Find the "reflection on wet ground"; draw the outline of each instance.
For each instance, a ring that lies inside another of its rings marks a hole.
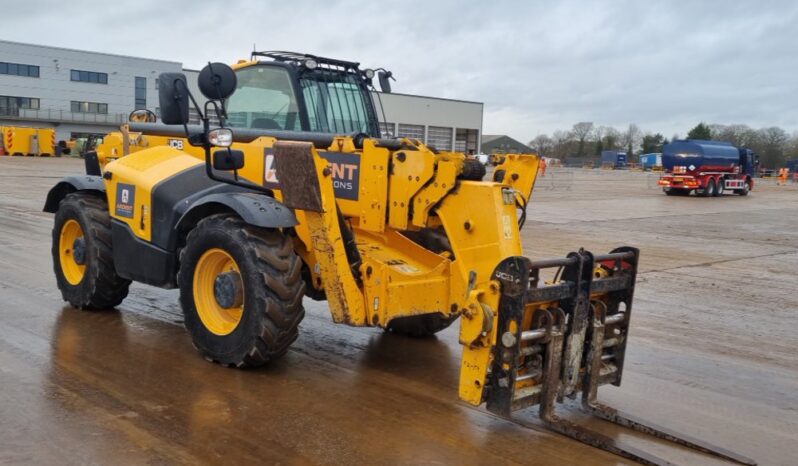
[[[433,339],[408,339],[377,331],[332,325],[326,305],[309,301],[299,338],[286,357],[263,369],[242,371],[214,366],[198,356],[182,326],[175,292],[136,286],[118,311],[85,313],[64,306],[54,284],[49,255],[51,217],[37,211],[52,178],[36,178],[41,160],[20,160],[3,168],[16,176],[0,180],[0,452],[1,464],[207,464],[211,463],[354,464],[625,464],[621,459],[536,428],[533,411],[520,417],[534,426],[528,429],[456,401],[460,352],[456,324]],[[601,389],[601,398],[638,415],[733,448],[766,464],[791,464],[798,425],[796,338],[791,330],[798,301],[789,292],[798,284],[794,268],[798,239],[788,220],[798,214],[798,201],[788,199],[781,190],[755,193],[783,207],[760,217],[761,209],[740,203],[731,209],[724,198],[713,215],[700,199],[679,199],[681,214],[665,215],[664,196],[629,196],[632,188],[579,172],[569,193],[543,191],[531,208],[526,241],[538,256],[560,254],[580,244],[595,250],[610,249],[617,241],[634,242],[645,252],[623,387]],[[599,421],[587,421],[593,427],[684,464],[714,464],[710,459],[639,439]],[[591,215],[615,220],[586,223],[572,219],[584,203],[581,197],[610,189],[620,192],[608,206],[591,202]],[[758,229],[733,230],[742,216],[755,216],[764,226]],[[52,172],[80,170],[76,161],[54,160]],[[572,419],[583,419],[572,406],[562,412]],[[677,243],[686,256],[666,252]],[[696,218],[703,219],[704,229],[694,228]],[[560,211],[555,222],[542,221]],[[634,241],[624,241],[634,231]]]

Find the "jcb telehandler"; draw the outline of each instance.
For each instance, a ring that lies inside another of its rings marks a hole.
[[[555,403],[582,393],[583,408],[600,418],[744,464],[754,464],[751,460],[709,444],[642,423],[597,402],[598,385],[621,383],[639,253],[628,246],[597,256],[581,249],[560,259],[532,261],[523,255],[519,228],[536,179],[537,156],[508,154],[491,181],[483,181],[484,168],[462,154],[437,150],[413,139],[381,139],[369,87],[373,74],[353,63],[299,54],[272,54],[273,62],[249,61],[232,68],[219,63],[210,64],[199,74],[199,89],[209,99],[202,110],[189,92],[185,76],[173,72],[160,75],[160,111],[163,124],[133,123],[123,131],[119,153],[86,156],[87,174],[66,177],[49,192],[44,210],[55,214],[52,250],[56,280],[65,300],[81,309],[107,309],[122,303],[133,280],[164,288],[178,287],[186,326],[198,350],[207,358],[231,367],[259,366],[287,352],[303,316],[303,296],[327,300],[334,322],[357,326],[373,326],[408,335],[432,335],[460,318],[459,340],[463,347],[459,395],[462,400],[507,417],[517,410],[538,404],[542,422],[557,432],[648,465],[670,463],[555,416]],[[188,125],[190,100],[201,117],[202,127]],[[141,137],[167,138],[181,143],[142,143]],[[211,114],[220,126],[211,128]]]

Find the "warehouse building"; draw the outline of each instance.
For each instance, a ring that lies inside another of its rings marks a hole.
[[[504,153],[530,153],[534,152],[530,147],[506,135],[483,135],[480,148],[482,153],[489,154],[497,152]]]
[[[0,125],[55,127],[58,140],[85,136],[89,134],[104,134],[126,121],[130,111],[140,108],[154,108],[157,104],[157,78],[161,72],[178,72],[182,70],[181,63],[4,41],[0,41]]]
[[[386,115],[381,127],[384,135],[390,134],[399,137],[410,137],[422,140],[440,150],[452,150],[468,153],[477,153],[480,145],[483,111],[483,103],[394,93],[389,94],[377,93],[374,100],[379,110],[380,102]]]
[[[185,72],[192,91],[196,93],[196,70],[185,70],[181,62],[159,60],[6,41],[0,40],[0,125],[54,127],[59,140],[104,134],[117,128],[126,121],[130,112],[145,107],[158,113],[158,76],[164,72]],[[482,103],[403,94],[375,93],[375,100],[385,134],[417,138],[442,150],[476,151],[480,144],[483,109]],[[199,116],[192,110],[193,119]]]

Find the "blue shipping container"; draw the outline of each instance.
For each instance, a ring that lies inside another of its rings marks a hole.
[[[647,154],[640,154],[640,162],[644,169],[651,169],[654,167],[662,166],[661,154],[657,153],[651,153]]]

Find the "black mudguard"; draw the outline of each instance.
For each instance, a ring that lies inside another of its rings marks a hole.
[[[69,175],[64,178],[52,188],[48,193],[43,210],[44,212],[55,213],[58,209],[59,204],[68,194],[78,191],[91,191],[103,196],[105,196],[105,184],[101,176],[85,175]]]
[[[299,224],[293,211],[278,201],[266,195],[255,193],[213,193],[196,200],[180,218],[175,226],[174,232],[184,232],[190,229],[201,219],[209,215],[228,211],[232,211],[242,218],[245,222],[251,225],[264,228],[288,228]]]

